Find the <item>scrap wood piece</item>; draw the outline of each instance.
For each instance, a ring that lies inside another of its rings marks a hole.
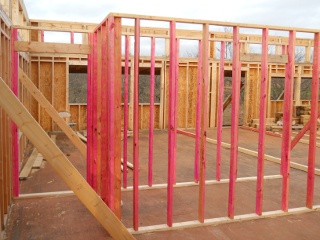
[[[127,162],[127,167],[131,169],[133,169],[133,164],[128,161]],[[123,162],[123,158],[121,158],[121,162],[123,165],[124,160]]]
[[[35,161],[38,154],[39,153],[37,149],[35,148],[34,148],[26,163],[23,168],[19,175],[19,179],[22,180],[23,180],[27,179],[31,172],[34,162]]]
[[[36,168],[37,169],[41,168],[42,163],[43,161],[43,157],[41,153],[38,153],[38,154],[33,164],[32,168]]]
[[[62,152],[52,141],[42,128],[31,115],[3,80],[4,79],[0,78],[0,106],[17,125],[25,135],[43,155],[52,167],[62,179],[71,189],[80,200],[100,223],[110,234],[115,239],[123,240],[130,239],[135,239],[123,224],[103,201],[100,197],[91,187],[83,177]]]
[[[87,138],[78,131],[76,133],[77,135],[82,141],[87,143]]]

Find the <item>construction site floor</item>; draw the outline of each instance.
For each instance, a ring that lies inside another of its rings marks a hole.
[[[14,200],[5,233],[7,239],[103,239],[111,239],[109,235],[78,199],[70,192],[67,186],[56,174],[49,164],[45,160],[41,168],[31,173],[28,179],[20,182],[20,197]],[[320,230],[319,226],[320,212],[315,211],[307,213],[238,222],[176,230],[172,230],[134,235],[136,239],[272,239],[320,239]],[[166,224],[167,194],[166,188],[139,191],[139,227]],[[198,220],[198,186],[174,187],[173,222],[181,222]],[[265,176],[276,176],[264,181],[264,193],[263,212],[281,210],[282,180],[280,176],[280,165],[269,161],[265,161]],[[194,138],[179,134],[177,138],[177,162],[176,179],[177,183],[194,181],[193,169],[194,163]],[[205,219],[227,217],[229,183],[206,185],[206,198]],[[154,161],[153,184],[166,184],[167,178],[168,133],[164,130],[156,130],[154,140]],[[256,180],[236,183],[235,210],[236,215],[255,213],[255,206]],[[306,172],[290,168],[290,189],[289,208],[305,207],[307,176]],[[86,162],[75,147],[69,141],[64,134],[57,134],[57,144],[79,171],[85,176]],[[148,131],[140,131],[139,170],[139,185],[146,185],[148,178]],[[252,156],[239,152],[238,169],[238,179],[256,176],[257,168],[257,157]],[[123,190],[122,195],[123,204],[122,211],[122,221],[126,227],[132,228],[133,224],[132,208],[133,202],[132,190]],[[258,133],[239,128],[239,147],[257,151]],[[207,160],[206,179],[211,180],[215,179],[216,144],[207,143]],[[302,164],[307,165],[308,153],[308,144],[298,143],[291,153],[291,161]],[[266,154],[279,158],[281,153],[281,138],[273,136],[266,135]],[[229,178],[229,172],[230,150],[222,147],[221,179]],[[320,177],[316,175],[314,205],[320,205]],[[230,128],[223,128],[223,142],[230,143]],[[128,160],[132,163],[132,138],[128,138]],[[211,128],[208,132],[208,138],[216,139],[216,130]],[[132,170],[128,169],[128,186],[132,185]],[[317,157],[320,153],[320,148],[317,148]],[[319,160],[315,167],[320,168]],[[30,154],[32,149],[30,144]],[[49,193],[44,195],[40,193]]]

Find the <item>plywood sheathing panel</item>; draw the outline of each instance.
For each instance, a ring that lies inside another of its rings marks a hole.
[[[61,63],[55,62],[54,65],[54,98],[53,96],[54,102],[54,107],[58,112],[62,111],[66,111],[66,85],[66,63]]]
[[[50,103],[52,103],[52,63],[50,62],[41,62],[40,65],[40,84],[39,89]],[[52,122],[51,118],[45,111],[41,106],[40,108],[40,123],[42,127],[45,131],[51,131],[52,127]]]
[[[197,67],[193,66],[189,66],[188,71],[188,104],[188,120],[187,127],[190,128],[194,128],[195,126],[196,110],[197,94]]]

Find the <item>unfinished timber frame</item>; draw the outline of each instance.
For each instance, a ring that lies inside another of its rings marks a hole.
[[[315,168],[316,153],[317,121],[319,114],[319,101],[320,41],[319,30],[209,21],[111,13],[100,24],[57,22],[28,19],[23,2],[15,0],[12,5],[2,0],[1,17],[0,62],[1,91],[15,103],[12,110],[6,100],[2,98],[0,112],[0,196],[1,200],[0,213],[1,231],[5,224],[5,217],[13,197],[19,197],[19,174],[25,146],[29,138],[50,161],[55,166],[54,158],[35,138],[31,139],[30,132],[16,116],[23,112],[38,129],[36,122],[43,128],[36,131],[43,141],[49,141],[44,132],[63,131],[87,160],[87,185],[73,168],[67,164],[64,157],[58,157],[73,174],[64,173],[59,167],[54,167],[104,227],[116,238],[129,239],[133,238],[115,217],[121,219],[121,191],[132,191],[133,199],[132,213],[133,227],[129,232],[134,233],[181,228],[276,216],[316,210],[320,207],[313,204],[315,176],[320,174],[320,170]],[[167,223],[151,226],[140,226],[139,207],[141,190],[167,188]],[[198,217],[194,221],[175,222],[173,216],[174,187],[198,186]],[[176,182],[177,134],[186,135],[195,139],[193,182]],[[153,151],[154,129],[168,129],[167,181],[162,184],[153,184]],[[229,184],[228,211],[225,217],[206,219],[204,214],[206,206],[205,198],[207,184]],[[265,140],[267,120],[274,117],[280,111],[283,117],[281,159],[265,154]],[[306,204],[300,208],[288,209],[290,168],[300,169],[307,174]],[[237,182],[257,181],[255,213],[235,215]],[[263,213],[264,180],[282,178],[282,198],[280,210]],[[259,119],[259,133],[258,152],[238,147],[239,125],[249,125],[254,119]],[[148,186],[139,185],[139,130],[148,129]],[[86,101],[70,103],[70,75],[71,71],[87,73]],[[257,175],[247,178],[237,177],[239,152],[258,157]],[[306,132],[310,132],[309,137],[308,166],[291,162],[290,152]],[[292,121],[296,113],[295,106],[310,105],[310,119],[295,138],[291,139]],[[216,176],[206,180],[207,142],[216,144]],[[133,186],[128,186],[126,170],[121,173],[121,161],[125,170],[128,164],[128,131],[133,131],[132,159],[133,165]],[[284,78],[283,99],[271,100],[271,82],[273,77]],[[221,147],[230,149],[230,171],[228,179],[221,179]],[[230,109],[231,144],[222,143],[222,129],[226,107]],[[302,78],[311,78],[311,99],[301,99],[300,92]],[[278,162],[280,175],[267,176],[264,172],[264,160]],[[140,75],[150,74],[147,100],[141,100]],[[182,55],[185,40],[194,42],[197,50],[192,57]],[[67,40],[62,43],[46,41],[55,33],[63,33]],[[87,147],[80,141],[73,130],[87,130]],[[207,128],[217,128],[217,139],[207,139]],[[303,49],[303,55],[299,62],[294,58],[298,49]],[[58,112],[69,112],[71,117],[63,120]],[[227,75],[232,77],[231,86],[225,86]],[[53,152],[60,156],[60,152],[48,142]],[[224,95],[227,87],[232,93],[225,99]],[[149,27],[161,22],[164,27]],[[106,215],[112,226],[102,220]],[[299,34],[307,34],[308,38],[298,38]],[[181,129],[194,129],[194,134]],[[239,99],[244,91],[244,103]],[[119,226],[122,230],[119,236],[116,230]],[[12,93],[16,95],[25,108],[14,97]]]

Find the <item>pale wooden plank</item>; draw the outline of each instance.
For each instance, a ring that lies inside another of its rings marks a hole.
[[[23,180],[27,179],[30,173],[37,156],[39,152],[38,151],[35,147],[33,151],[31,154],[22,170],[19,175],[19,179],[22,180]]]
[[[37,169],[41,168],[41,167],[43,160],[43,156],[39,153],[36,158],[34,162],[32,167],[33,169]]]
[[[87,138],[78,131],[76,133],[79,138],[84,142],[87,143]]]
[[[247,62],[261,62],[262,55],[261,54],[251,53],[240,53],[240,61]],[[273,63],[277,63],[281,64],[289,62],[288,61],[288,55],[279,55],[269,54],[268,57],[268,62]]]
[[[16,41],[14,44],[14,50],[20,52],[41,53],[56,53],[77,54],[90,54],[90,45],[84,44],[76,44],[58,43],[36,42],[32,42]]]
[[[4,110],[17,125],[20,129],[42,154],[57,173],[93,215],[111,235],[115,239],[135,239],[128,231],[119,219],[114,214],[90,186],[82,176],[61,151],[52,141],[46,133],[15,96],[5,82],[0,77],[0,105]]]

